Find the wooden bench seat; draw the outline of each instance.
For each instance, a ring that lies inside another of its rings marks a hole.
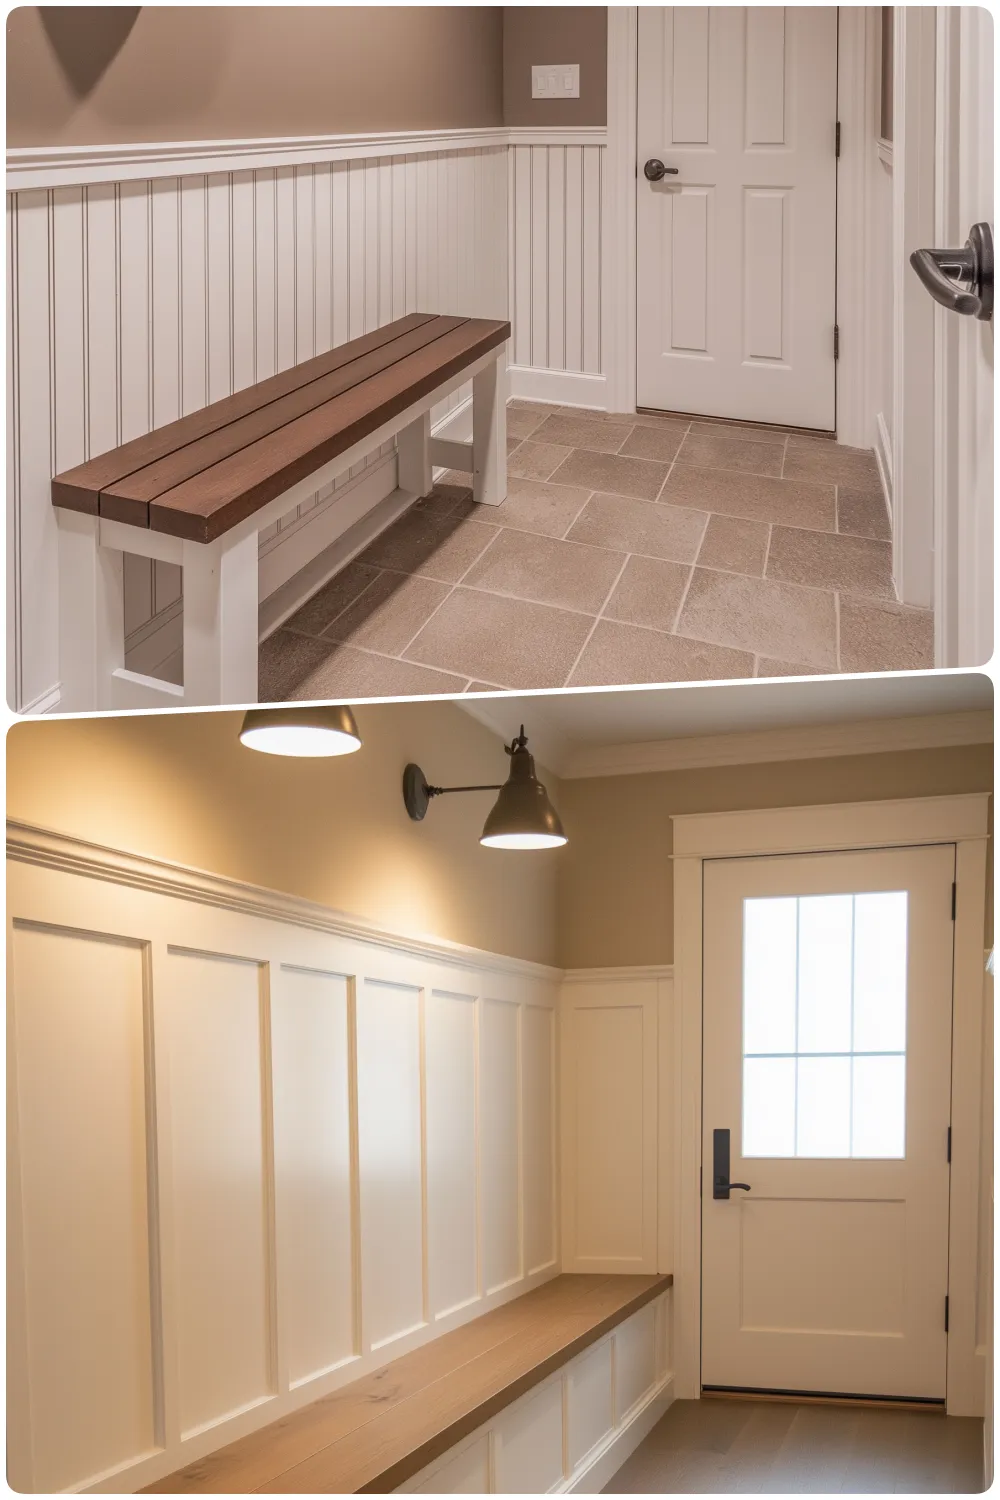
[[[509,323],[416,313],[269,378],[54,477],[51,496],[60,521],[60,632],[64,707],[86,709],[184,703],[254,702],[257,697],[257,535],[390,437],[397,438],[399,490],[415,499],[430,492],[433,460],[469,469],[478,503],[497,504],[506,496],[505,394],[502,368]],[[184,685],[180,688],[125,671],[121,555],[126,551],[180,564],[184,574]],[[473,382],[473,443],[438,442],[430,435],[430,408],[470,377]]]
[[[385,1492],[395,1489],[573,1357],[657,1297],[672,1284],[672,1276],[596,1275],[563,1275],[433,1341],[284,1418],[202,1458],[146,1488],[148,1493],[235,1492]]]

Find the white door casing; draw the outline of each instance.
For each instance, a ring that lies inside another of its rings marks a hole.
[[[640,406],[833,431],[835,420],[837,15],[834,7],[640,7],[638,22],[637,257],[637,401]],[[679,172],[652,184],[642,176],[643,162],[656,157]]]
[[[947,1293],[954,845],[705,863],[702,1383],[714,1386],[943,1401],[946,1391],[945,1297]],[[716,1200],[712,1191],[713,1131],[731,1131],[730,1177],[751,1187]]]

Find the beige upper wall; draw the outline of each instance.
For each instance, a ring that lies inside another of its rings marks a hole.
[[[251,138],[431,128],[495,126],[503,123],[502,9],[490,6],[423,7],[335,6],[295,7],[152,6],[148,7],[19,7],[7,20],[7,143],[9,147]]]
[[[993,749],[991,745],[569,781],[560,786],[560,811],[571,835],[559,873],[559,962],[567,968],[672,963],[674,954],[673,921],[672,815],[992,791]],[[992,941],[992,900],[988,901],[987,943]]]
[[[415,759],[436,784],[494,783],[505,779],[508,762],[499,739],[452,704],[361,705],[356,714],[364,742],[361,752],[339,760],[292,760],[248,751],[237,740],[241,714],[215,713],[20,722],[7,736],[7,816],[129,851],[163,858],[328,904],[407,935],[433,936],[520,958],[555,961],[557,871],[565,850],[526,854],[485,849],[477,841],[492,800],[489,793],[440,798],[420,825],[409,821],[400,791],[403,765]]]
[[[509,6],[503,8],[503,106],[506,126],[603,125],[607,124],[607,8],[602,6]],[[576,100],[533,100],[531,96],[531,68],[533,64],[580,63],[580,98]]]

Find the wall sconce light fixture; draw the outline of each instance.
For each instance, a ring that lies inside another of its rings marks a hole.
[[[362,742],[352,710],[346,704],[247,710],[238,737],[249,748],[275,755],[315,758],[345,755],[360,749]]]
[[[546,789],[536,776],[533,756],[527,751],[527,738],[522,724],[519,735],[505,750],[512,760],[506,783],[480,786],[438,787],[429,785],[420,767],[412,763],[405,767],[403,777],[403,799],[410,818],[418,822],[425,817],[431,798],[457,792],[498,791],[499,795],[485,823],[480,842],[489,847],[526,850],[559,847],[567,842],[560,819],[548,796]]]

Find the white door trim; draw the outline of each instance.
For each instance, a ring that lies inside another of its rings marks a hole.
[[[869,144],[867,95],[872,63],[866,52],[866,7],[841,7],[839,19],[838,78],[839,116],[842,128],[842,151],[838,173],[838,248],[837,303],[842,349],[836,376],[837,440],[853,446],[871,447],[871,414],[866,415],[865,376],[869,337],[863,297],[867,276],[863,251],[868,223],[864,154]],[[605,247],[605,341],[609,409],[623,412],[636,410],[636,277],[636,152],[638,8],[627,6],[608,7],[607,237]]]
[[[674,1230],[672,1262],[659,1264],[674,1271],[674,1319],[676,1396],[693,1400],[700,1396],[701,1196],[703,862],[709,858],[942,843],[955,843],[958,900],[955,926],[952,1077],[952,1160],[949,1265],[950,1320],[947,1411],[953,1415],[983,1415],[984,1355],[976,1346],[983,997],[983,948],[989,795],[985,793],[961,796],[674,817],[674,1070],[676,1113],[675,1153],[672,1173]]]

